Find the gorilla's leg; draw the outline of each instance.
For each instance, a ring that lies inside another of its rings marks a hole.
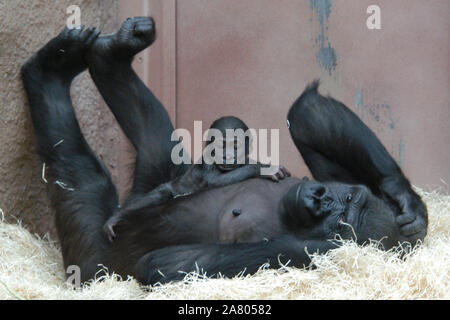
[[[294,141],[315,179],[322,181],[339,181],[347,183],[355,183],[367,185],[375,195],[393,202],[398,209],[399,213],[397,220],[403,235],[413,242],[418,239],[423,239],[427,231],[427,210],[420,198],[412,189],[410,183],[404,175],[399,167],[372,131],[346,106],[330,97],[324,97],[318,93],[319,82],[313,82],[303,93],[294,104],[288,114],[288,120],[290,124],[290,132]]]
[[[174,128],[165,109],[161,103],[137,76],[131,66],[134,55],[153,43],[156,35],[153,18],[145,17],[128,18],[117,33],[107,36],[99,37],[88,54],[88,62],[91,75],[97,87],[125,133],[137,151],[137,155],[134,182],[132,194],[145,193],[150,191],[161,184],[170,180],[184,172],[185,166],[175,166],[171,160],[171,150],[179,142],[171,142],[171,135]]]
[[[99,269],[99,264],[106,264],[104,253],[108,242],[101,228],[118,203],[118,199],[115,188],[105,167],[97,158],[83,137],[73,109],[70,97],[70,87],[73,77],[88,67],[83,58],[85,53],[99,35],[94,29],[85,30],[79,29],[70,30],[66,29],[28,60],[22,69],[22,77],[28,97],[32,120],[36,134],[39,154],[47,169],[47,176],[52,202],[56,210],[56,224],[61,246],[65,266],[76,265],[80,267],[82,281],[91,279]]]
[[[209,277],[220,275],[230,278],[242,274],[254,274],[264,265],[270,268],[277,269],[285,265],[302,268],[310,266],[311,260],[308,253],[324,253],[331,249],[337,248],[339,245],[331,241],[321,240],[301,240],[291,235],[285,235],[273,240],[254,243],[224,244],[197,244],[174,246],[153,251],[143,256],[135,266],[134,276],[144,285],[174,281],[183,279],[187,273],[196,271]]]

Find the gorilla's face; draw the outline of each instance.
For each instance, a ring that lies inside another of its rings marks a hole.
[[[223,172],[231,171],[244,165],[248,163],[248,153],[245,151],[248,150],[248,143],[246,143],[245,137],[237,137],[234,136],[230,137],[226,137],[219,142],[219,148],[221,148],[222,159],[216,159],[216,165],[219,170]]]
[[[213,123],[208,131],[206,147],[212,144],[214,148],[211,152],[210,156],[214,159],[214,162],[220,171],[225,172],[233,170],[249,163],[249,159],[251,138],[251,133],[245,123],[239,118],[231,116],[228,116],[217,119]],[[203,157],[210,157],[207,153]]]
[[[398,243],[400,236],[395,220],[394,212],[384,201],[374,196],[368,188],[362,185],[351,185],[333,182],[321,183],[304,179],[301,183],[291,188],[283,199],[281,207],[282,220],[287,227],[301,238],[310,239],[334,239],[338,234],[344,239],[356,239],[358,243],[363,243],[370,239],[379,241],[383,239],[382,243],[385,249],[390,248]]]

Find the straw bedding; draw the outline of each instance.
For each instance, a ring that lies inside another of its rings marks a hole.
[[[261,269],[256,275],[250,276],[244,274],[233,279],[208,279],[198,274],[188,274],[184,281],[158,286],[145,290],[133,279],[121,279],[113,275],[99,275],[95,282],[81,289],[74,290],[70,285],[66,284],[61,255],[56,243],[45,237],[41,239],[31,234],[18,222],[13,224],[7,223],[3,217],[0,221],[0,299],[208,299],[450,299],[450,197],[447,190],[436,190],[429,192],[416,189],[426,202],[429,213],[429,228],[428,235],[422,245],[418,246],[402,260],[397,249],[387,252],[377,249],[376,243],[361,247],[352,242],[345,242],[341,248],[333,250],[325,255],[314,255],[313,260],[318,268],[314,270],[302,270],[286,266],[277,270]]]

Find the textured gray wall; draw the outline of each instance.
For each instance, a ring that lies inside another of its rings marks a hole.
[[[81,22],[89,26],[96,26],[106,33],[114,31],[117,26],[118,5],[117,0],[56,1],[34,0],[21,1],[17,0],[0,0],[0,207],[7,217],[14,216],[21,219],[28,229],[41,235],[49,232],[52,239],[56,239],[54,230],[53,215],[50,208],[45,185],[41,179],[41,163],[36,154],[35,143],[32,125],[20,76],[20,68],[29,56],[62,30],[67,19],[66,8],[72,4],[79,5],[81,9]],[[89,143],[110,169],[114,180],[118,180],[117,171],[119,128],[97,91],[87,71],[76,79],[72,88],[72,97],[81,126]]]

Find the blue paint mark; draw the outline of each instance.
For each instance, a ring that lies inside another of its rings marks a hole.
[[[378,130],[382,130],[382,127],[385,127],[391,130],[395,131],[399,119],[395,119],[393,115],[392,110],[389,104],[385,103],[379,104],[364,104],[364,93],[363,89],[358,89],[355,94],[355,111],[360,118],[363,122],[365,118],[369,121],[371,120],[376,122],[380,126]]]
[[[387,116],[389,120],[389,125],[392,130],[394,130],[398,121],[398,120],[399,119],[395,120],[392,114],[392,109],[391,111],[390,105],[386,104],[382,104],[382,109],[383,107],[386,111],[387,109]]]
[[[315,9],[319,17],[319,22],[323,28],[324,24],[325,19],[328,19],[331,13],[332,1],[333,0],[310,0],[310,9],[313,10]]]
[[[319,23],[321,28],[321,31],[315,41],[316,44],[320,44],[320,48],[316,56],[319,66],[327,70],[330,75],[337,65],[337,55],[334,49],[331,45],[328,39],[327,33],[329,28],[328,23],[328,19],[331,13],[332,4],[332,0],[310,0],[310,9],[311,11],[315,10],[318,16]]]
[[[331,71],[335,69],[337,65],[337,57],[335,51],[330,45],[330,43],[329,42],[327,47],[324,47],[322,45],[317,54],[317,59],[319,63],[319,65],[326,69],[329,73],[331,76]]]
[[[363,99],[364,99],[363,94],[363,89],[361,89],[357,91],[355,97],[355,104],[357,113],[359,113],[360,119],[363,120],[364,120],[365,107]]]
[[[364,97],[364,89],[360,88],[355,91],[355,112],[365,124],[371,128],[377,135],[384,132],[385,137],[391,137],[390,146],[386,148],[389,149],[392,156],[395,157],[400,168],[402,168],[404,163],[404,155],[405,145],[402,140],[397,131],[397,123],[399,123],[399,118],[394,117],[391,106],[385,102],[380,104],[374,103],[365,104]]]

